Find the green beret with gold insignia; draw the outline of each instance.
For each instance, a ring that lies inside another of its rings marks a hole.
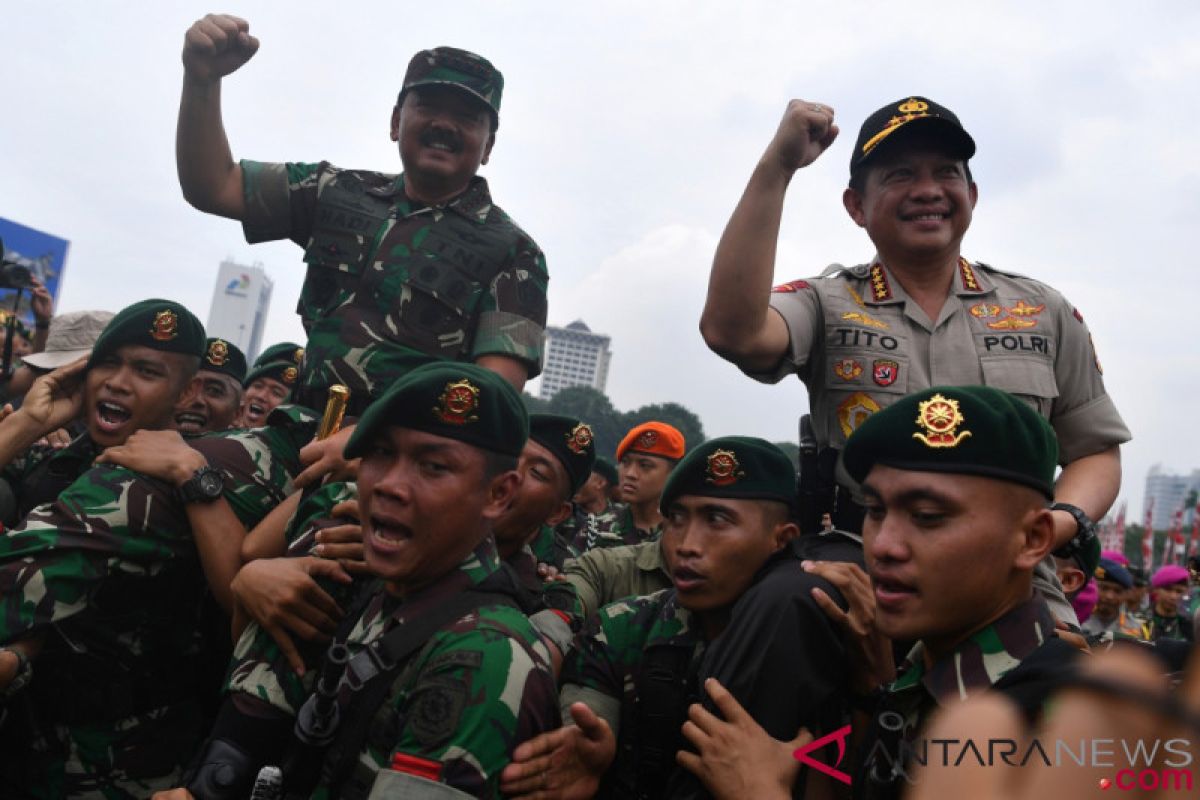
[[[164,299],[149,299],[131,305],[119,311],[106,326],[94,343],[88,363],[89,368],[124,345],[138,345],[161,351],[203,357],[206,345],[205,331],[199,320],[181,304]]]
[[[1013,482],[1034,488],[1052,500],[1058,449],[1055,433],[1047,421],[1019,398],[990,386],[936,387],[912,394],[867,418],[849,437],[842,456],[848,475],[861,483],[876,463],[905,470],[977,475]]]
[[[718,497],[742,499],[775,500],[794,508],[796,500],[796,472],[791,460],[779,447],[759,438],[736,436],[711,439],[694,448],[677,463],[667,480],[660,501],[660,508],[664,515],[675,500],[683,496]]]
[[[247,368],[247,363],[244,355],[241,350],[231,343],[223,339],[217,338],[208,338],[206,345],[205,353],[201,361],[200,370],[228,375],[240,383],[244,380]]]
[[[295,385],[300,370],[293,361],[274,361],[272,362],[257,363],[246,376],[242,386],[247,387],[258,378],[269,378],[279,382],[290,388]]]
[[[394,425],[457,440],[490,452],[518,457],[529,435],[529,418],[520,396],[506,380],[490,370],[472,364],[437,362],[416,368],[397,381],[363,413],[344,451],[345,457],[350,459],[362,456],[373,439],[381,434],[387,426]]]
[[[282,342],[264,349],[254,361],[254,366],[257,367],[264,364],[278,362],[288,362],[297,366],[301,364],[305,350],[301,345],[291,342]]]
[[[530,418],[530,429],[529,438],[549,450],[564,466],[568,475],[572,496],[590,476],[595,460],[594,434],[591,427],[577,419],[567,416],[551,414],[532,414]]]

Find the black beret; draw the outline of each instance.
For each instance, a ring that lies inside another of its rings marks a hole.
[[[796,500],[796,472],[791,460],[780,448],[764,440],[750,437],[731,436],[710,440],[694,448],[676,464],[666,482],[660,502],[660,508],[664,514],[674,500],[682,496],[696,496],[747,499],[776,500],[792,508]]]
[[[523,449],[529,433],[529,418],[519,395],[506,380],[490,370],[475,365],[451,362],[435,362],[414,369],[398,380],[363,413],[345,449],[346,459],[361,457],[370,441],[391,424],[457,440],[491,452],[518,457]]]
[[[861,483],[876,463],[906,470],[978,475],[1023,484],[1053,499],[1053,482],[1058,453],[1057,437],[1047,421],[1017,397],[992,387],[972,386],[968,387],[936,387],[911,394],[867,418],[849,437],[841,458],[850,477]]]
[[[204,329],[196,317],[181,304],[164,299],[149,299],[130,305],[116,314],[96,339],[88,363],[89,368],[124,345],[138,345],[161,351],[203,357],[207,340]]]
[[[617,470],[614,464],[606,458],[601,457],[597,457],[592,467],[592,471],[600,474],[607,480],[610,485],[616,486],[619,480]]]
[[[547,448],[565,467],[570,485],[572,496],[590,476],[595,460],[594,436],[590,426],[572,417],[550,414],[532,414],[529,419],[529,438]]]

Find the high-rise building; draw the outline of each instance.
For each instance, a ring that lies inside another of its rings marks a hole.
[[[1190,493],[1194,491],[1200,492],[1200,470],[1193,470],[1190,475],[1166,474],[1157,463],[1149,471],[1146,478],[1142,519],[1144,519],[1146,505],[1153,502],[1152,517],[1154,530],[1170,529],[1175,511],[1186,502]],[[1187,513],[1191,509],[1185,508],[1185,519],[1191,520]]]
[[[540,399],[549,399],[562,389],[573,386],[589,386],[603,392],[606,385],[609,364],[611,357],[609,336],[592,332],[582,320],[576,320],[564,328],[548,326],[545,331],[544,359],[539,394]]]
[[[259,263],[249,266],[238,264],[230,260],[224,260],[220,265],[206,326],[208,336],[226,339],[243,351],[250,363],[256,358],[262,346],[262,336],[270,304],[273,284]]]

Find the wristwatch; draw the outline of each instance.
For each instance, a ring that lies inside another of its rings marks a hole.
[[[1096,525],[1083,510],[1076,506],[1068,503],[1056,502],[1050,507],[1050,511],[1064,511],[1072,516],[1076,521],[1077,529],[1072,538],[1058,550],[1054,551],[1054,555],[1064,558],[1072,558],[1078,553],[1084,552],[1098,544]]]
[[[191,477],[179,487],[179,493],[185,503],[201,502],[206,503],[212,502],[221,496],[224,486],[223,476],[220,471],[206,464],[195,471]]]

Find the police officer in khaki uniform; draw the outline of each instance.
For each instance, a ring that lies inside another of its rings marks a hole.
[[[960,250],[979,193],[967,163],[976,150],[974,141],[951,111],[926,98],[909,97],[880,108],[865,121],[854,146],[843,203],[852,220],[866,231],[878,253],[870,262],[846,269],[834,264],[820,277],[770,288],[784,195],[796,171],[814,162],[839,134],[831,106],[800,100],[791,101],[775,136],[759,162],[717,248],[701,328],[709,347],[760,381],[774,382],[795,371],[809,390],[815,437],[822,451],[838,450],[863,420],[908,393],[936,384],[989,385],[1016,394],[1049,420],[1059,438],[1062,473],[1055,486],[1056,544],[1099,550],[1089,521],[1105,514],[1120,484],[1119,445],[1131,436],[1106,393],[1090,335],[1081,315],[1056,291],[1042,283],[964,259]],[[1050,594],[1054,611],[1062,620],[1076,620],[1046,565],[1038,585]],[[861,516],[841,489],[834,520],[841,528],[856,528]],[[833,474],[836,456],[821,459]],[[842,472],[837,481],[842,487],[854,485]]]

